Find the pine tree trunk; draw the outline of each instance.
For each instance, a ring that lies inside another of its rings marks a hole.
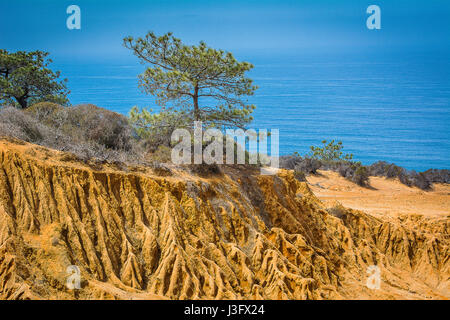
[[[193,99],[194,103],[194,119],[195,121],[199,121],[200,119],[199,109],[198,100],[198,93],[199,89],[197,84],[195,87]]]
[[[18,102],[22,109],[26,109],[28,106],[27,100],[26,96],[21,96],[23,97],[16,97],[17,102]]]

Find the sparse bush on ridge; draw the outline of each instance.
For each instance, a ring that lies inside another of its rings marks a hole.
[[[146,146],[150,152],[154,152],[161,147],[171,147],[171,136],[174,130],[178,128],[189,128],[190,124],[188,117],[185,113],[174,110],[165,110],[158,113],[152,113],[152,110],[142,109],[138,109],[137,107],[133,107],[129,114],[129,121],[139,137],[144,140]]]
[[[356,169],[353,174],[350,180],[361,186],[368,186],[369,184],[369,176],[368,171],[366,167],[360,164],[356,166]]]
[[[35,119],[36,119],[47,124],[53,124],[54,127],[56,123],[54,121],[56,117],[56,113],[64,110],[64,107],[56,103],[48,102],[39,102],[29,107],[29,108],[25,109],[25,113],[33,115]]]
[[[378,161],[369,166],[369,170],[371,175],[374,176],[383,176],[388,178],[392,178],[399,177],[406,174],[406,170],[394,164],[388,163],[384,161]]]
[[[160,145],[157,149],[153,151],[149,151],[146,155],[146,156],[149,160],[158,162],[163,163],[167,163],[171,162],[171,148],[164,145]],[[146,150],[152,150],[154,150],[151,148],[149,149],[147,143],[146,139],[143,143],[143,146],[144,144]]]
[[[427,177],[424,173],[418,173],[414,172],[412,175],[413,183],[413,185],[423,190],[428,190],[432,188],[432,183]]]
[[[83,141],[91,141],[103,146],[108,149],[119,150],[130,150],[132,137],[131,133],[132,129],[128,123],[128,119],[124,116],[92,105],[80,105],[68,108],[63,107],[57,104],[44,102],[33,105],[24,112],[43,124],[59,131],[74,140]]]
[[[385,177],[391,179],[397,179],[402,183],[411,187],[417,187],[423,190],[430,190],[433,183],[450,183],[450,170],[444,169],[430,169],[424,172],[409,171],[397,165],[383,161],[376,162],[369,166],[365,166],[358,162],[342,160],[332,161],[326,161],[304,157],[301,157],[297,152],[292,155],[284,156],[280,156],[280,167],[286,169],[294,170],[298,176],[300,171],[306,174],[316,174],[318,170],[329,170],[337,172],[343,177],[362,186],[369,186],[369,177],[374,176]]]
[[[298,171],[302,171],[307,174],[316,174],[318,169],[320,169],[321,165],[322,165],[320,160],[309,158],[304,158],[295,165],[295,169]]]
[[[203,163],[201,164],[192,164],[188,166],[191,172],[191,173],[196,174],[200,176],[208,176],[221,174],[221,170],[219,165],[217,164],[209,164]]]
[[[96,159],[100,161],[125,162],[132,164],[144,163],[143,155],[145,151],[141,147],[139,141],[135,141],[126,117],[107,110],[90,105],[84,105],[66,108],[52,103],[39,103],[25,110],[12,107],[5,107],[0,109],[0,136],[7,136],[55,149],[72,153],[81,160],[86,161],[92,159]]]
[[[280,168],[282,168],[290,170],[294,170],[296,165],[300,162],[302,158],[297,154],[299,153],[295,153],[292,155],[280,156],[279,160]]]
[[[316,174],[318,169],[321,169],[322,163],[320,160],[311,158],[307,156],[301,157],[296,151],[293,155],[285,156],[281,156],[279,160],[280,166],[282,168],[299,171],[301,171],[307,174]]]
[[[330,143],[328,144],[326,140],[322,141],[323,147],[311,147],[311,152],[302,158],[296,151],[294,154],[280,157],[280,167],[287,169],[294,170],[294,174],[301,176],[299,172],[306,174],[316,174],[318,169],[325,170],[329,170],[337,172],[343,177],[358,184],[365,187],[369,186],[369,176],[377,176],[397,179],[402,183],[411,187],[417,187],[423,190],[428,190],[432,188],[432,183],[450,183],[450,170],[442,169],[430,169],[424,172],[418,173],[414,171],[409,171],[397,165],[383,161],[376,162],[369,166],[365,166],[358,162],[351,161],[354,155],[343,155],[342,151],[343,147],[342,142],[335,143],[333,139]]]
[[[394,164],[383,161],[379,161],[368,166],[369,174],[373,176],[381,176],[389,178],[398,178],[400,182],[410,187],[414,186],[419,188],[423,190],[427,190],[431,189],[433,182],[444,182],[446,181],[433,180],[432,177],[427,177],[426,173],[418,173],[414,171],[408,171],[405,169]],[[436,172],[444,171],[444,172],[449,170],[436,170]],[[450,182],[448,179],[446,183]]]
[[[81,105],[70,108],[64,108],[68,111],[66,120],[69,130],[81,131],[85,140],[94,141],[109,149],[129,151],[132,147],[132,131],[131,127],[128,123],[128,119],[124,116],[117,113],[88,104],[89,105]]]
[[[301,169],[296,166],[295,168],[294,166],[294,176],[298,181],[303,182],[307,181],[306,178],[305,172],[301,170]]]
[[[369,186],[369,173],[366,167],[359,162],[343,161],[336,161],[332,162],[328,161],[329,162],[322,163],[320,169],[325,170],[331,170],[339,173],[343,177],[361,186],[365,187]]]
[[[156,162],[154,162],[150,164],[150,166],[154,172],[156,174],[160,176],[170,176],[173,174],[171,169],[166,165],[162,163]]]
[[[450,183],[450,170],[446,169],[430,169],[421,173],[426,177],[426,179],[434,183]]]
[[[343,147],[342,142],[339,140],[336,144],[334,140],[328,142],[325,140],[322,141],[323,147],[311,147],[311,152],[302,158],[296,151],[293,155],[289,156],[280,157],[280,167],[294,170],[294,175],[303,181],[306,181],[305,174],[317,174],[318,169],[337,171],[341,176],[362,186],[368,186],[369,182],[369,177],[368,170],[358,162],[352,162],[353,154],[347,154],[344,155],[342,151]]]
[[[346,208],[341,204],[337,202],[333,206],[326,209],[327,212],[332,215],[340,219],[346,214]]]
[[[33,143],[39,144],[45,140],[50,144],[56,144],[59,138],[57,133],[44,125],[39,121],[30,115],[14,107],[5,107],[0,109],[0,135],[12,137]]]
[[[342,151],[344,147],[342,141],[335,142],[335,140],[331,140],[329,143],[327,140],[322,140],[322,147],[311,146],[310,149],[311,149],[310,153],[308,157],[322,161],[326,162],[345,161],[351,161],[353,158],[353,154],[346,154],[344,155]]]

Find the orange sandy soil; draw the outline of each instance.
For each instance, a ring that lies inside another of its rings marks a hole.
[[[345,179],[335,172],[327,171],[319,171],[319,175],[311,175],[306,178],[314,194],[328,206],[332,206],[336,201],[340,202],[343,206],[364,211],[373,215],[380,215],[421,214],[432,217],[441,217],[450,215],[450,185],[446,184],[434,184],[432,190],[428,191],[424,191],[414,187],[409,187],[396,180],[379,177],[370,177],[370,188],[365,188],[361,187]]]

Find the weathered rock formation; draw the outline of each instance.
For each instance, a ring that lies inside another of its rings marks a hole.
[[[262,176],[248,168],[223,168],[224,174],[208,178],[195,177],[180,171],[171,176],[161,177],[146,168],[122,170],[111,165],[95,168],[76,161],[66,154],[33,145],[0,140],[0,299],[207,299],[359,299],[386,298],[449,299],[450,274],[448,218],[433,219],[416,216],[380,219],[362,212],[346,209],[336,215],[330,215],[304,182],[297,182],[290,171],[282,171],[276,176]],[[375,290],[366,287],[367,267],[377,265],[381,271],[381,289]],[[76,265],[81,272],[81,289],[69,290],[66,285],[67,267]]]

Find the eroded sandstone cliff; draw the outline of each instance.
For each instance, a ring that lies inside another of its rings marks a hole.
[[[298,182],[289,171],[282,171],[276,176],[262,176],[248,168],[224,168],[224,174],[208,178],[192,176],[180,171],[171,176],[159,176],[147,168],[121,169],[110,165],[94,168],[76,161],[66,154],[29,144],[0,140],[0,299],[7,299],[234,299],[296,299],[449,298],[450,277],[448,218],[426,218],[418,214],[384,219],[346,208],[331,216],[305,183]],[[67,269],[72,264],[81,270],[81,290],[70,290],[66,287]],[[381,270],[381,288],[377,290],[366,288],[367,268],[376,264]]]

